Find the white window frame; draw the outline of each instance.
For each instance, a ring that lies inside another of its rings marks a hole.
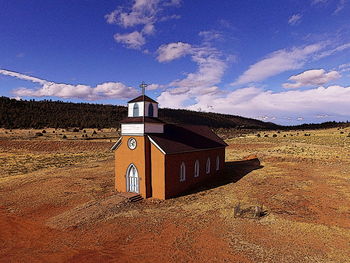
[[[208,157],[206,164],[206,174],[209,174],[210,172],[210,167],[211,163],[210,165],[211,160],[210,162],[210,157]]]
[[[220,160],[218,155],[216,158],[216,170],[217,172],[220,168]]]
[[[194,177],[199,177],[200,172],[199,161],[200,160],[196,160],[195,162],[194,169]]]
[[[184,182],[186,179],[186,167],[184,162],[182,162],[180,166],[180,182]]]

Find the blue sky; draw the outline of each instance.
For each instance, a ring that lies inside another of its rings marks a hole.
[[[71,0],[50,1],[0,0],[0,96],[27,99],[47,99],[122,105],[140,93],[139,85],[142,80],[149,84],[147,94],[159,101],[161,107],[180,108],[234,114],[288,125],[312,122],[337,121],[350,121],[350,0],[261,1],[203,0],[145,0],[123,1]]]

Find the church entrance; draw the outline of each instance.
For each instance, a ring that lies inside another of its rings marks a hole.
[[[130,192],[139,193],[139,183],[138,172],[134,164],[132,164],[128,167],[127,174],[127,191]]]

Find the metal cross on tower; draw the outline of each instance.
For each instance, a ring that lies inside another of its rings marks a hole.
[[[147,84],[146,83],[142,81],[142,82],[139,86],[142,90],[142,94],[144,97],[145,93],[145,88],[149,85]]]

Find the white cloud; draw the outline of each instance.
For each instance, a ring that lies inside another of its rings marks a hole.
[[[147,90],[160,90],[165,88],[165,87],[164,85],[156,84],[151,84],[147,86],[146,89]]]
[[[346,118],[350,119],[350,87],[331,86],[326,88],[321,87],[305,90],[294,90],[279,92],[266,91],[262,89],[251,87],[238,89],[228,93],[223,96],[219,94],[199,96],[195,99],[197,103],[193,103],[189,106],[185,106],[179,102],[179,97],[176,98],[179,107],[195,110],[202,109],[208,109],[210,105],[211,111],[222,113],[231,114],[255,118],[262,116],[274,116],[277,122],[282,123],[285,116],[289,116],[292,120],[296,120],[299,116],[307,120],[311,120],[317,116],[322,115],[342,116]],[[173,97],[169,96],[165,99],[171,101]],[[181,97],[182,101],[186,101],[187,97]]]
[[[168,85],[175,87],[183,87],[190,88],[192,93],[193,92],[197,93],[197,90],[208,88],[221,82],[222,77],[226,68],[226,63],[220,58],[221,54],[220,52],[213,48],[207,47],[201,47],[197,48],[192,48],[192,60],[198,65],[198,69],[195,73],[191,73],[187,74],[186,78],[179,80],[175,80]]]
[[[168,62],[186,55],[192,52],[192,46],[189,44],[181,42],[177,42],[175,43],[171,43],[160,46],[157,51],[158,54],[157,59],[160,62]]]
[[[117,33],[114,37],[116,41],[125,44],[127,48],[138,49],[146,43],[145,38],[146,35],[154,34],[155,30],[155,25],[158,21],[162,21],[172,19],[177,17],[171,16],[162,17],[161,14],[164,7],[175,6],[180,6],[181,1],[177,0],[164,1],[156,0],[134,0],[132,6],[128,8],[119,7],[110,13],[104,16],[108,24],[116,24],[124,28],[131,28],[139,26],[143,26],[141,30],[138,29],[133,31],[132,33]],[[131,44],[127,43],[131,42]]]
[[[316,69],[312,70],[308,70],[301,73],[300,74],[291,76],[288,80],[296,82],[294,83],[284,83],[283,86],[285,88],[298,88],[306,86],[319,86],[324,84],[330,81],[335,80],[341,77],[341,75],[336,71],[331,71],[327,73],[324,69]]]
[[[345,72],[350,71],[350,63],[345,63],[347,64],[342,64],[338,67],[340,71],[341,72]]]
[[[214,30],[211,30],[207,31],[203,31],[199,32],[199,36],[203,37],[203,38],[205,42],[209,42],[214,40],[218,40],[223,38],[222,34],[219,32]]]
[[[337,14],[338,13],[342,10],[344,9],[346,2],[346,0],[339,0],[339,3],[338,1],[337,7],[333,13],[333,14]]]
[[[292,48],[291,50],[282,49],[274,52],[266,56],[265,58],[250,66],[249,69],[244,72],[232,85],[236,85],[243,84],[260,81],[270,77],[289,70],[293,70],[301,68],[309,58],[325,46],[321,43],[317,43],[319,44],[314,44],[303,47]]]
[[[316,118],[321,119],[332,117],[332,116],[325,114],[319,114],[315,116]]]
[[[155,16],[157,12],[157,8],[158,6],[159,0],[135,0],[132,6],[130,11],[124,12],[122,8],[120,7],[105,16],[108,23],[113,24],[117,24],[125,28],[132,27],[138,25],[144,25],[156,22],[155,21]]]
[[[289,18],[288,23],[291,25],[296,25],[300,23],[302,18],[302,15],[300,14],[295,14],[293,15]]]
[[[42,85],[46,83],[46,81],[32,76],[30,76],[23,74],[11,71],[0,69],[0,74],[3,75],[9,76],[24,80],[29,81],[36,83],[42,84]]]
[[[184,94],[172,94],[168,91],[164,91],[166,92],[162,92],[160,96],[157,99],[158,102],[162,108],[184,108],[183,104],[187,99],[188,101],[188,94],[182,93]]]
[[[146,24],[143,29],[142,32],[143,33],[147,35],[153,34],[155,32],[155,28],[153,24]]]
[[[160,22],[162,22],[175,19],[180,19],[181,17],[181,15],[177,15],[173,14],[175,15],[164,16],[159,19]]]
[[[222,53],[215,48],[210,47],[210,43],[206,42],[204,46],[196,47],[192,46],[186,43],[178,42],[161,46],[158,50],[158,56],[157,58],[159,62],[166,62],[190,54],[192,61],[196,63],[198,67],[197,71],[192,73],[187,73],[184,78],[173,81],[167,85],[167,89],[163,91],[158,99],[161,107],[175,107],[180,108],[197,96],[210,96],[214,94],[221,94],[222,92],[216,85],[220,83],[227,66],[227,62],[222,57]],[[170,97],[175,99],[173,100],[166,100]]]
[[[350,43],[345,43],[347,44],[343,44],[339,46],[338,46],[335,48],[327,50],[315,56],[315,59],[320,59],[334,54],[335,53],[345,50],[349,48],[350,48]]]
[[[77,98],[90,100],[105,99],[128,99],[136,96],[138,92],[135,88],[126,86],[122,83],[118,82],[108,82],[100,84],[95,87],[80,84],[76,85],[67,84],[61,83],[57,83],[41,79],[16,72],[12,71],[4,70],[0,70],[0,74],[13,77],[31,82],[40,84],[41,87],[32,89],[30,88],[19,88],[14,90],[13,93],[14,95],[22,97],[26,96],[31,97],[48,97],[71,98]]]
[[[164,4],[164,6],[180,6],[182,2],[182,0],[168,0],[170,1],[165,1]]]
[[[124,34],[118,34],[118,33],[114,35],[115,40],[120,43],[124,44],[127,48],[136,49],[140,49],[145,43],[145,39],[141,33],[137,31],[133,31],[135,32]]]

